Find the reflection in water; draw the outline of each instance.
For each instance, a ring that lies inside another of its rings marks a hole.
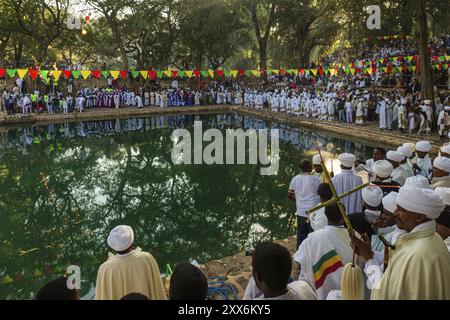
[[[370,156],[371,148],[359,143],[331,138],[322,133],[306,131],[233,114],[218,115],[182,115],[133,119],[54,124],[7,130],[0,133],[0,234],[0,298],[29,299],[46,282],[65,271],[70,264],[81,266],[82,293],[87,294],[93,287],[98,266],[107,258],[106,236],[116,224],[127,224],[133,226],[137,245],[154,254],[161,268],[194,259],[202,263],[232,254],[243,249],[251,249],[256,242],[284,237],[295,232],[288,229],[290,215],[295,212],[294,204],[287,201],[287,191],[290,180],[298,171],[299,160],[304,156],[312,157],[317,141],[331,158],[341,152],[351,152],[363,159]],[[277,176],[261,176],[258,165],[188,165],[174,166],[171,161],[172,141],[172,129],[185,128],[192,131],[194,120],[203,120],[203,129],[214,128],[224,130],[228,128],[280,128],[280,169]]]

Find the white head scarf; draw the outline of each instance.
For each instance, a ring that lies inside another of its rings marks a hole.
[[[373,172],[375,176],[381,178],[386,179],[390,177],[393,171],[393,167],[391,163],[389,161],[383,160],[382,160],[375,162],[375,164],[373,166]]]
[[[447,188],[439,187],[434,190],[440,197],[443,201],[445,205],[450,205],[450,188]]]
[[[387,159],[396,162],[401,162],[406,158],[403,155],[396,151],[391,151],[387,152]]]
[[[338,158],[342,165],[348,168],[352,168],[355,161],[356,161],[356,157],[352,154],[348,153],[342,153],[344,154],[340,154]]]
[[[408,148],[411,152],[415,152],[415,144],[411,143],[404,143],[403,146]]]
[[[110,247],[117,252],[124,251],[131,247],[134,240],[134,232],[130,226],[123,225],[119,225],[113,229],[110,233],[108,237],[107,242]]]
[[[434,161],[433,166],[439,169],[448,173],[450,173],[450,159],[445,157],[437,157]]]
[[[415,176],[407,178],[404,187],[411,185],[420,188],[430,189],[432,188],[427,178],[423,177],[425,176],[417,175],[419,176]]]
[[[312,163],[313,161],[313,165],[321,165],[321,159],[320,155],[314,155],[313,158]]]
[[[381,204],[383,197],[383,191],[378,187],[367,187],[362,190],[362,195],[363,201],[372,207],[377,207]]]
[[[434,220],[438,218],[445,208],[445,205],[443,201],[436,192],[431,189],[426,189],[422,188],[412,185],[405,186],[400,189],[399,194],[397,198],[397,205],[408,211],[425,215],[428,218]]]
[[[432,147],[431,143],[427,141],[420,141],[416,143],[416,151],[418,151],[427,153],[431,151]]]
[[[399,148],[398,146],[397,152],[404,156],[404,157],[408,158],[412,157],[413,153],[412,152],[408,147],[404,146],[400,146]]]
[[[450,154],[450,143],[448,143],[441,147],[440,151],[447,154]]]
[[[390,192],[389,194],[384,197],[382,201],[383,207],[385,209],[389,212],[393,214],[397,208],[397,199],[398,193],[396,192]]]

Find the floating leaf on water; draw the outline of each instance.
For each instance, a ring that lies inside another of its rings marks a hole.
[[[9,284],[14,282],[12,278],[8,275],[7,275],[3,278],[2,283],[5,284]]]
[[[20,256],[22,256],[30,253],[36,251],[40,250],[40,248],[32,248],[34,249],[24,250],[23,250],[19,252]]]

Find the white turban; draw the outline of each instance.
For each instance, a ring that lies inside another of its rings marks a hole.
[[[363,201],[372,207],[377,207],[381,204],[383,197],[383,191],[378,187],[367,187],[362,190],[362,195]]]
[[[450,159],[445,157],[437,157],[434,161],[433,166],[439,169],[448,173],[450,173]]]
[[[404,156],[404,157],[408,158],[412,157],[413,153],[412,152],[408,147],[404,146],[400,146],[399,148],[398,146],[397,152]]]
[[[354,162],[356,161],[356,157],[352,154],[348,153],[342,153],[344,154],[340,154],[338,158],[342,165],[348,168],[354,167],[353,166]]]
[[[444,109],[446,111],[450,111],[450,106],[445,106]]]
[[[404,187],[409,186],[411,185],[420,188],[431,189],[431,186],[427,178],[423,176],[419,175],[415,176],[407,178]]]
[[[111,248],[117,252],[124,251],[131,247],[134,240],[134,232],[130,226],[123,225],[119,225],[112,230],[109,235],[107,240],[108,244]]]
[[[404,143],[403,146],[408,148],[411,152],[415,152],[416,148],[415,150],[416,147],[415,144],[411,143]]]
[[[427,153],[431,151],[432,147],[431,143],[427,141],[420,141],[416,143],[416,151],[423,152]]]
[[[432,100],[431,102],[431,100],[426,100],[424,101],[425,105],[431,105]]]
[[[445,205],[450,205],[450,188],[447,188],[439,187],[434,190],[440,197],[443,201]]]
[[[312,159],[313,165],[321,165],[321,159],[320,155],[316,155],[314,156],[313,157],[313,161]]]
[[[443,201],[437,193],[431,189],[425,189],[413,186],[413,185],[405,186],[400,189],[399,194],[397,198],[397,205],[408,211],[425,215],[428,218],[433,220],[437,219],[444,210],[445,209],[445,205]]]
[[[391,151],[387,152],[387,159],[396,162],[401,162],[406,158],[403,155],[396,151]]]
[[[401,103],[402,105],[406,105],[408,101],[407,99],[401,99]]]
[[[390,177],[393,171],[393,167],[391,163],[385,160],[381,160],[376,162],[375,163],[373,166],[373,172],[376,177],[383,178],[385,179]]]
[[[382,201],[383,207],[385,209],[389,212],[393,214],[397,208],[397,199],[398,193],[396,192],[390,192],[389,194],[384,197]]]
[[[450,144],[445,144],[445,145],[441,147],[440,151],[447,154],[450,154]]]

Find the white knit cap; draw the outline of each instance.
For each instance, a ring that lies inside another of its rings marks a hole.
[[[378,187],[367,187],[363,189],[362,190],[362,195],[363,201],[372,207],[377,207],[381,204],[383,197],[383,191]]]
[[[445,157],[437,157],[434,161],[433,166],[439,169],[448,173],[450,173],[450,159]]]
[[[131,247],[134,240],[134,232],[130,226],[123,225],[119,225],[113,229],[110,233],[108,237],[107,242],[110,247],[117,252],[124,251]]]
[[[431,151],[432,147],[431,143],[427,141],[420,141],[416,143],[416,151],[423,152],[427,153]]]
[[[386,156],[388,160],[390,160],[396,162],[401,162],[406,158],[403,155],[396,151],[389,151]]]
[[[385,179],[390,177],[394,169],[392,165],[389,161],[383,160],[382,160],[375,162],[375,164],[373,166],[373,172],[376,177],[383,178]]]
[[[396,192],[390,192],[389,194],[384,197],[382,201],[383,207],[385,209],[389,212],[393,214],[397,208],[397,202],[396,204],[398,193]]]

